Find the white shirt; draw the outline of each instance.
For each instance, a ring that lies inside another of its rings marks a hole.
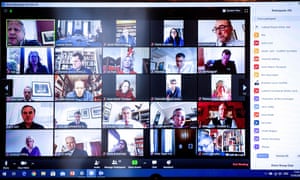
[[[167,73],[196,73],[196,68],[193,68],[195,67],[191,64],[185,63],[183,67],[179,70],[179,68],[175,65],[169,65],[167,71]]]
[[[119,120],[114,123],[117,125],[124,125],[124,128],[127,128],[125,127],[130,128],[144,128],[142,124],[139,122],[135,120],[131,119],[129,119],[128,122],[128,126],[125,126],[125,120]]]
[[[245,42],[240,40],[231,39],[230,41],[226,42],[226,43],[225,47],[232,46],[245,46]],[[222,42],[218,42],[220,41],[216,42],[216,46],[222,46]]]

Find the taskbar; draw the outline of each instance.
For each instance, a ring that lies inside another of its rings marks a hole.
[[[186,177],[190,178],[207,177],[207,178],[212,177],[262,177],[277,178],[300,177],[300,170],[260,170],[238,169],[40,169],[34,170],[30,170],[0,170],[0,178],[15,178],[19,177],[28,178],[65,178],[63,177],[70,178],[74,177],[83,178],[145,178],[157,177],[170,178],[175,178]]]

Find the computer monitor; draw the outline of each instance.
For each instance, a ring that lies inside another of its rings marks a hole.
[[[292,60],[299,59],[300,2],[295,1],[269,2],[87,2],[8,2],[1,2],[1,93],[1,113],[5,118],[1,121],[0,170],[0,177],[95,178],[148,178],[156,179],[193,178],[191,179],[224,177],[231,178],[242,178],[299,177],[300,167],[299,141],[297,137],[300,125],[297,111],[299,106],[298,62]]]

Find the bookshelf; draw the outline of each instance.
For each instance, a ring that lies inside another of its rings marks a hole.
[[[100,50],[95,48],[82,48],[78,49],[72,48],[73,49],[63,48],[57,48],[55,51],[55,69],[57,73],[67,73],[68,71],[72,66],[72,61],[71,63],[72,55],[72,54],[76,52],[80,52],[84,57],[84,66],[89,69],[94,73],[100,73],[98,67],[101,65],[98,65],[98,61],[97,60],[100,55]]]

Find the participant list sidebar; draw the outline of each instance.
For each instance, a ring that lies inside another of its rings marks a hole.
[[[251,83],[250,87],[251,91],[251,118],[250,122],[251,132],[251,169],[280,169],[293,170],[300,169],[300,150],[299,152],[300,139],[299,135],[300,131],[300,37],[300,2],[288,2],[284,5],[273,4],[267,7],[258,5],[252,9],[251,30]]]

